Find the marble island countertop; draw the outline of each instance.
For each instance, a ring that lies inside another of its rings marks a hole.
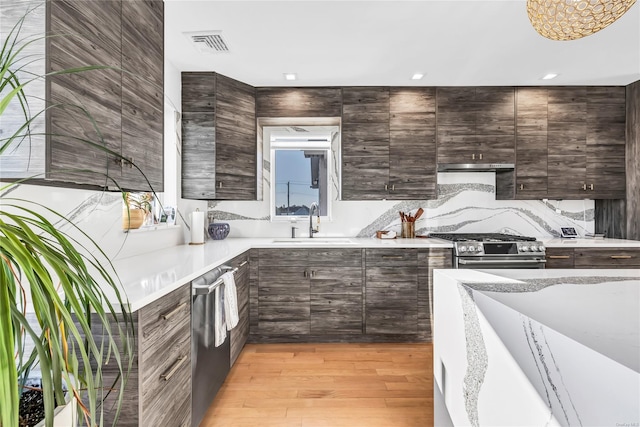
[[[229,238],[219,241],[208,240],[204,245],[182,245],[114,261],[113,263],[129,301],[131,311],[135,311],[156,300],[214,268],[252,248],[426,248],[452,248],[451,242],[427,238],[403,239],[347,238],[343,237],[314,237],[313,239],[305,238],[288,239],[276,238]]]
[[[434,372],[437,386],[442,392],[449,414],[456,425],[626,425],[640,422],[640,274],[640,269],[616,270],[572,270],[436,270],[434,277]]]

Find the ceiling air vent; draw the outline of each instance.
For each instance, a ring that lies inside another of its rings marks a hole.
[[[229,52],[229,48],[227,43],[223,37],[221,31],[202,31],[198,32],[187,32],[183,34],[193,43],[197,50],[203,53],[220,53]]]

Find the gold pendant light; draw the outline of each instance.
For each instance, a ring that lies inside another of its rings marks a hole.
[[[618,19],[634,4],[636,0],[527,0],[527,10],[528,16],[535,30],[543,36],[552,40],[561,41],[578,39],[600,31]]]

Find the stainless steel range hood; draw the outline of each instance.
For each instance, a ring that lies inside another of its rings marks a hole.
[[[461,164],[457,163],[438,163],[438,172],[462,172],[467,171],[467,172],[490,171],[503,171],[514,170],[514,164],[504,163],[465,163]]]

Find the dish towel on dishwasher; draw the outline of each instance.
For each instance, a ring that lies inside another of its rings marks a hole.
[[[219,347],[225,342],[227,334],[227,328],[225,322],[224,308],[225,292],[221,290],[221,286],[218,286],[215,290],[214,301],[215,307],[214,314],[214,341],[215,347]]]
[[[227,272],[222,275],[225,289],[224,302],[224,306],[226,326],[228,330],[232,329],[238,324],[239,320],[237,301],[237,293],[233,272]]]

